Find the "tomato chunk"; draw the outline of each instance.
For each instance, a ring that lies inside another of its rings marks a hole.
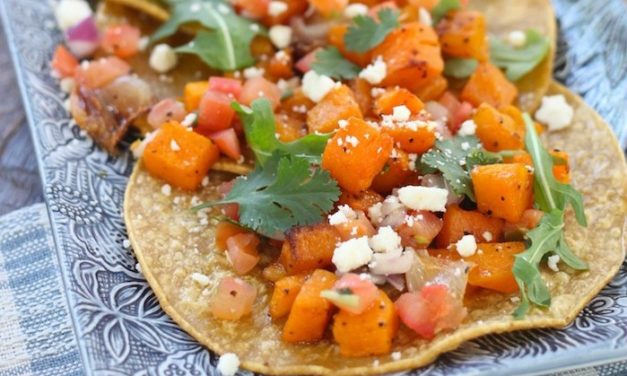
[[[438,234],[442,228],[443,224],[442,220],[432,213],[428,211],[419,211],[408,215],[409,218],[396,229],[402,240],[402,244],[407,247],[419,248],[423,248],[430,244],[432,241]]]
[[[243,87],[239,98],[241,103],[250,106],[255,99],[261,98],[265,98],[269,100],[274,111],[280,104],[281,96],[281,91],[278,86],[262,77],[256,77],[246,81]]]
[[[131,70],[130,65],[124,61],[116,57],[105,57],[90,62],[84,66],[78,66],[75,72],[75,79],[78,85],[83,85],[90,88],[99,88],[104,86],[119,77],[128,74]]]
[[[195,131],[203,135],[208,136],[212,133],[226,129],[230,127],[235,116],[235,111],[231,106],[232,99],[227,96],[229,95],[213,90],[208,90],[200,101],[198,117],[198,125],[195,129]]]
[[[62,45],[58,45],[54,53],[51,65],[54,71],[62,78],[64,78],[73,76],[75,71],[79,64],[77,59]]]
[[[241,233],[229,237],[226,242],[227,246],[227,257],[233,268],[237,274],[242,275],[246,274],[252,270],[260,260],[259,254],[257,250],[260,241],[258,237],[251,233]]]
[[[369,279],[365,278],[361,278],[358,274],[350,273],[344,275],[341,279],[337,281],[331,290],[326,290],[320,295],[341,309],[354,314],[360,314],[367,310],[374,302],[378,296],[378,289],[374,283]]]
[[[136,27],[125,24],[120,25],[113,25],[106,27],[101,44],[102,49],[109,54],[113,54],[121,58],[128,58],[134,56],[139,51],[139,42],[141,35],[140,30]]]
[[[241,93],[242,89],[242,84],[240,80],[236,79],[229,78],[217,76],[212,76],[209,80],[209,89],[220,92],[226,94],[233,99],[238,99]]]
[[[242,156],[241,152],[239,140],[235,131],[233,128],[231,128],[214,133],[209,136],[212,140],[218,147],[222,153],[231,158],[237,161]]]
[[[216,294],[211,301],[210,310],[214,317],[218,319],[229,320],[238,320],[251,313],[253,304],[257,294],[256,288],[243,280],[239,278],[225,277],[219,283]]]
[[[173,121],[179,122],[183,120],[187,113],[183,104],[170,98],[168,98],[161,101],[154,106],[152,108],[148,115],[147,120],[150,125],[153,129],[157,129],[166,122]]]

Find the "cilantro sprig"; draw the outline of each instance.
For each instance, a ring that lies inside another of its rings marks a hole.
[[[400,14],[398,10],[386,7],[380,10],[377,15],[379,20],[378,22],[372,17],[365,15],[359,15],[354,18],[345,35],[344,40],[347,50],[360,53],[366,52],[383,42],[387,35],[399,26],[399,22],[398,18]]]
[[[279,141],[276,135],[275,119],[270,102],[266,98],[261,98],[253,101],[250,108],[233,101],[232,106],[237,112],[244,126],[244,132],[248,146],[252,149],[259,164],[263,166],[275,151],[280,151],[286,154],[298,157],[314,164],[319,164],[321,155],[331,134],[319,134],[315,133],[309,134],[292,142],[286,143]]]
[[[361,69],[359,66],[345,59],[337,48],[333,46],[321,50],[316,53],[314,61],[311,66],[311,67],[316,73],[336,79],[351,79],[357,77]]]
[[[516,255],[513,270],[514,275],[521,292],[521,302],[514,313],[515,317],[520,318],[526,315],[532,304],[541,307],[549,307],[551,302],[550,292],[540,273],[539,265],[546,255],[553,253],[557,254],[564,263],[576,270],[587,270],[587,265],[572,252],[564,238],[564,212],[568,204],[573,208],[578,223],[583,226],[587,225],[581,194],[569,185],[558,182],[552,174],[553,160],[549,153],[543,147],[528,114],[524,114],[526,129],[525,145],[533,161],[534,167],[534,193],[536,204],[540,209],[546,213],[536,228],[526,234],[530,244],[526,251]]]
[[[526,41],[525,45],[519,48],[514,47],[502,40],[492,37],[490,39],[490,58],[493,64],[505,70],[507,78],[511,81],[517,81],[536,67],[544,58],[549,51],[550,47],[549,39],[533,29],[526,30]]]

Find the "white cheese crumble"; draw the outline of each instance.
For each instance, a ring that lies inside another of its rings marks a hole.
[[[357,216],[353,209],[347,205],[342,205],[338,207],[338,211],[333,214],[328,216],[329,224],[333,225],[337,225],[346,223],[350,220],[355,219]]]
[[[143,52],[146,50],[150,43],[150,39],[148,36],[144,36],[140,38],[138,42],[138,49]]]
[[[369,243],[370,246],[374,252],[387,252],[401,247],[401,239],[399,235],[389,226],[379,227],[377,234],[376,234],[370,238]]]
[[[506,41],[512,46],[516,48],[518,48],[522,47],[526,44],[527,40],[526,35],[523,31],[517,30],[513,31],[511,31],[507,36]]]
[[[74,78],[70,77],[67,77],[60,80],[60,87],[63,92],[67,93],[71,93],[75,86],[75,82]]]
[[[155,131],[147,133],[145,137],[142,141],[138,143],[139,144],[135,143],[131,146],[131,149],[135,158],[138,159],[142,157],[145,149],[148,144],[155,138],[158,133],[158,130],[155,130]]]
[[[177,140],[172,139],[170,143],[170,147],[172,151],[180,151],[181,149],[181,148],[177,142],[175,141]]]
[[[253,67],[245,68],[243,72],[244,78],[249,79],[260,77],[264,76],[265,70],[262,68],[260,68],[252,66]]]
[[[391,358],[396,361],[401,359],[401,353],[397,351],[391,354]],[[421,9],[423,9],[422,7]]]
[[[210,279],[207,275],[200,273],[195,272],[191,274],[191,279],[202,287],[206,286],[210,283]]]
[[[366,15],[368,12],[369,7],[365,5],[360,3],[353,3],[355,4],[350,4],[345,8],[344,13],[343,12],[344,17],[351,19],[360,15]]]
[[[573,118],[574,110],[566,101],[565,97],[560,94],[559,95],[549,96],[544,96],[542,99],[542,103],[539,109],[535,114],[536,119],[547,125],[550,131],[560,130],[569,126]]]
[[[419,22],[424,25],[427,26],[431,27],[433,22],[432,23],[432,18],[430,12],[426,9],[420,6],[419,11]]]
[[[369,263],[373,256],[373,252],[368,243],[368,238],[364,236],[362,237],[348,240],[338,244],[334,252],[332,259],[333,264],[334,264],[339,272],[345,273],[360,267]]]
[[[397,197],[390,195],[382,203],[378,203],[372,206],[368,210],[368,215],[374,225],[381,226],[397,226],[403,223],[405,219],[405,209]]]
[[[87,2],[83,0],[61,0],[55,8],[55,15],[58,25],[61,30],[65,31],[81,22],[93,14],[92,10]]]
[[[378,275],[383,275],[402,274],[408,272],[414,262],[415,252],[412,248],[407,248],[404,252],[401,248],[397,248],[384,253],[374,253],[372,260],[368,265],[371,273]]]
[[[401,122],[409,120],[410,116],[411,116],[411,112],[407,106],[403,105],[399,105],[401,106],[397,106],[393,107],[392,120]]]
[[[209,177],[207,176],[205,176],[202,180],[201,184],[203,188],[204,187],[207,187],[209,184]]]
[[[160,73],[164,73],[172,69],[177,65],[178,61],[177,55],[173,49],[167,44],[162,43],[155,46],[152,51],[149,60],[149,64],[152,69]]]
[[[226,353],[219,357],[217,366],[217,370],[224,376],[234,376],[238,370],[240,363],[240,361],[237,355],[232,353]]]
[[[186,127],[190,127],[193,125],[197,118],[197,114],[193,113],[188,113],[180,124]]]
[[[549,256],[547,260],[547,264],[550,269],[555,272],[559,272],[558,264],[560,260],[560,256],[556,254]]]
[[[164,184],[161,188],[161,193],[166,196],[170,196],[172,190],[170,185],[168,184]]]
[[[290,45],[292,37],[292,28],[288,26],[282,25],[276,25],[271,27],[269,31],[269,35],[270,39],[275,46],[280,49],[288,47]]]
[[[476,241],[474,235],[464,235],[456,244],[456,249],[460,256],[464,257],[468,257],[473,255],[476,253],[477,247]]]
[[[126,249],[130,248],[131,244],[129,240],[128,239],[124,239],[122,244],[125,249]]]
[[[387,65],[379,55],[373,63],[372,63],[365,68],[359,73],[359,77],[364,79],[371,84],[375,85],[381,83],[385,78],[387,74]]]
[[[493,236],[491,232],[487,231],[486,231],[482,233],[482,237],[488,242],[491,242],[493,240]]]
[[[319,102],[325,96],[335,87],[335,82],[329,76],[321,75],[310,69],[304,76],[302,82],[302,89],[304,94],[310,99],[315,102]]]
[[[284,13],[288,9],[288,5],[285,2],[281,1],[270,1],[268,8],[268,14],[273,17],[275,17],[280,15]]]
[[[473,120],[467,120],[462,123],[460,128],[457,134],[461,136],[467,136],[474,135],[476,131],[476,125]]]
[[[398,195],[400,202],[410,209],[419,210],[437,211],[442,212],[446,211],[445,206],[447,202],[448,192],[446,189],[433,187],[415,186],[406,186],[398,189]]]

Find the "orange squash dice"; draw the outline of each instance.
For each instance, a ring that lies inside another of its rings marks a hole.
[[[384,125],[382,132],[391,136],[394,140],[396,145],[404,151],[411,153],[422,154],[431,148],[435,143],[436,137],[434,129],[426,123],[422,124],[410,123],[408,124],[394,124],[388,127]]]
[[[393,303],[383,291],[379,290],[379,296],[373,305],[363,313],[359,314],[353,314],[344,310],[340,310],[334,317],[333,331],[334,339],[339,344],[341,355],[349,357],[357,357],[388,354],[391,350],[392,344],[392,340],[397,333],[399,322]]]
[[[442,50],[445,55],[462,58],[473,58],[483,62],[488,59],[488,42],[486,32],[486,24],[484,16],[480,12],[468,10],[460,10],[462,11],[451,12],[438,24],[437,29]]]
[[[478,210],[489,215],[504,219],[509,222],[518,222],[526,209],[530,208],[533,202],[533,176],[524,164],[494,164],[475,167],[471,173],[471,176],[477,203]]]
[[[406,106],[412,114],[417,114],[424,108],[424,104],[417,96],[406,89],[402,88],[392,88],[387,90],[376,99],[375,104],[375,114],[380,115],[384,114],[388,115],[393,113],[393,108],[399,106]]]
[[[289,313],[296,298],[306,280],[306,275],[296,275],[284,277],[276,281],[269,305],[269,312],[271,316],[275,320],[284,316]]]
[[[360,78],[356,78],[350,82],[350,86],[353,91],[355,95],[355,100],[359,105],[362,115],[367,118],[373,116],[373,109],[372,86],[369,82],[365,80]]]
[[[471,211],[463,210],[457,204],[448,206],[443,218],[443,226],[436,238],[436,245],[440,248],[445,248],[461,239],[465,235],[470,234],[474,236],[477,242],[499,242],[503,240],[503,235],[504,221],[498,218],[494,218],[483,214],[475,210]]]
[[[349,119],[345,127],[338,130],[328,143],[322,155],[322,167],[330,172],[331,176],[338,181],[339,185],[348,192],[357,193],[368,188],[371,184],[374,178],[383,168],[388,159],[393,147],[393,139],[361,119],[353,117]]]
[[[346,59],[360,66],[364,66],[368,65],[371,61],[371,55],[369,52],[361,53],[356,52],[347,50],[344,41],[344,37],[348,29],[348,24],[338,24],[330,27],[328,34],[328,41],[330,45],[335,46]]]
[[[279,261],[284,267],[288,275],[309,272],[317,268],[323,268],[331,265],[331,262],[336,243],[340,242],[340,236],[335,227],[325,223],[319,224],[292,228],[286,234],[286,238],[283,244]]]
[[[478,107],[473,118],[476,125],[476,134],[486,149],[490,151],[513,150],[524,148],[524,136],[525,138],[524,128],[519,128],[514,120],[509,116],[498,111],[489,104],[484,103]]]
[[[307,281],[305,281],[293,304],[287,320],[283,329],[282,339],[286,342],[292,343],[301,342],[312,342],[321,340],[330,318],[332,307],[331,303],[319,295],[324,290],[331,289],[336,281],[335,274],[325,270],[319,269],[314,271]]]
[[[349,119],[350,117],[362,118],[362,114],[359,106],[352,91],[349,87],[343,85],[332,90],[318,103],[307,113],[307,124],[310,133],[316,132],[323,133],[328,133],[334,131],[339,126],[337,121]]]
[[[510,104],[514,101],[518,94],[517,88],[507,80],[504,74],[495,66],[485,61],[479,65],[470,77],[463,89],[460,96],[461,100],[469,102],[476,107],[483,103],[487,103],[497,108]]]
[[[150,174],[164,180],[173,186],[186,190],[196,190],[211,167],[219,159],[219,149],[209,139],[189,130],[176,122],[168,122],[163,125],[153,140],[147,145],[143,154],[143,163]],[[174,150],[173,145],[178,146],[178,150]]]
[[[367,190],[354,194],[343,190],[337,203],[337,205],[347,205],[354,210],[360,210],[364,212],[368,212],[368,208],[378,203],[383,201],[383,197],[378,193],[372,190]]]
[[[522,150],[520,150],[511,156],[507,156],[503,157],[503,163],[520,163],[528,166],[533,167],[533,162],[530,155],[526,151]]]
[[[441,74],[444,67],[437,36],[432,28],[413,21],[403,25],[389,34],[383,42],[373,50],[372,57],[381,56],[387,67],[387,77],[382,81],[381,86],[399,86],[404,87],[414,92],[424,87],[435,77]]]
[[[448,80],[441,75],[437,75],[430,80],[421,87],[413,92],[424,102],[436,100],[442,96],[446,91],[448,87]]]
[[[184,102],[186,110],[190,112],[198,109],[201,100],[204,95],[207,91],[209,87],[208,81],[198,81],[196,82],[191,82],[186,84],[184,88]]]
[[[238,234],[242,234],[251,233],[248,230],[238,225],[228,221],[222,221],[217,224],[216,228],[215,237],[215,246],[218,251],[227,251],[227,242],[228,238]]]
[[[410,161],[407,153],[401,150],[397,150],[391,157],[388,162],[387,167],[375,177],[372,183],[371,188],[375,191],[382,194],[389,194],[394,188],[398,187],[410,176],[415,173],[410,168]]]

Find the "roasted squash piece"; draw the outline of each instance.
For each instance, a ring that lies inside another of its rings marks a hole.
[[[473,235],[477,242],[499,242],[503,240],[503,233],[504,221],[499,218],[490,217],[475,210],[470,211],[461,209],[457,204],[448,206],[443,218],[443,226],[436,238],[436,246],[440,248],[445,248],[461,239],[465,235]]]
[[[424,104],[417,96],[406,89],[397,87],[388,89],[375,100],[374,110],[377,115],[388,115],[393,113],[394,107],[401,106],[406,106],[412,114],[417,114],[424,108]]]
[[[345,46],[344,37],[348,29],[348,24],[338,24],[330,27],[328,35],[328,41],[330,45],[335,46],[346,59],[362,67],[368,65],[371,61],[371,52],[360,53],[352,51],[348,51]]]
[[[187,111],[190,112],[198,109],[201,100],[204,95],[207,91],[209,87],[208,81],[198,81],[187,83],[184,88],[184,93],[183,100]]]
[[[310,133],[316,132],[321,133],[328,133],[333,131],[339,127],[338,122],[353,117],[362,118],[362,114],[359,106],[351,89],[347,85],[343,85],[333,89],[318,103],[307,113],[307,124]]]
[[[497,108],[511,104],[518,95],[517,88],[511,83],[507,79],[503,73],[495,66],[488,62],[482,62],[476,69],[470,77],[463,89],[460,96],[461,100],[469,102],[476,107],[483,103],[487,103]]]
[[[450,12],[437,26],[437,30],[442,50],[444,54],[452,57],[467,58],[472,58],[482,61],[488,60],[488,41],[486,31],[486,22],[483,14],[477,11],[467,10],[459,10],[461,11]]]
[[[307,276],[305,275],[296,275],[292,276],[287,276],[282,278],[275,282],[274,289],[269,304],[269,312],[272,318],[276,320],[277,319],[287,315],[289,313],[296,298],[306,280]]]
[[[357,193],[350,193],[344,190],[342,190],[340,197],[338,201],[337,205],[347,205],[354,210],[360,210],[367,213],[368,208],[376,204],[377,203],[382,202],[384,198],[378,193],[373,190],[367,190]]]
[[[340,242],[340,236],[334,226],[324,223],[314,225],[297,227],[292,228],[286,233],[286,237],[283,244],[279,261],[284,267],[288,275],[309,272],[317,268],[323,268],[331,265],[331,262],[336,243]]]
[[[391,156],[387,164],[386,168],[375,177],[371,185],[371,189],[381,194],[389,194],[393,189],[398,187],[411,175],[416,173],[410,167],[410,160],[408,154],[401,150],[396,150]]]
[[[484,103],[479,106],[474,114],[473,119],[476,125],[476,134],[486,149],[490,151],[513,150],[522,149],[524,146],[524,136],[525,138],[524,128],[521,129],[511,117],[498,111],[489,104]]]

